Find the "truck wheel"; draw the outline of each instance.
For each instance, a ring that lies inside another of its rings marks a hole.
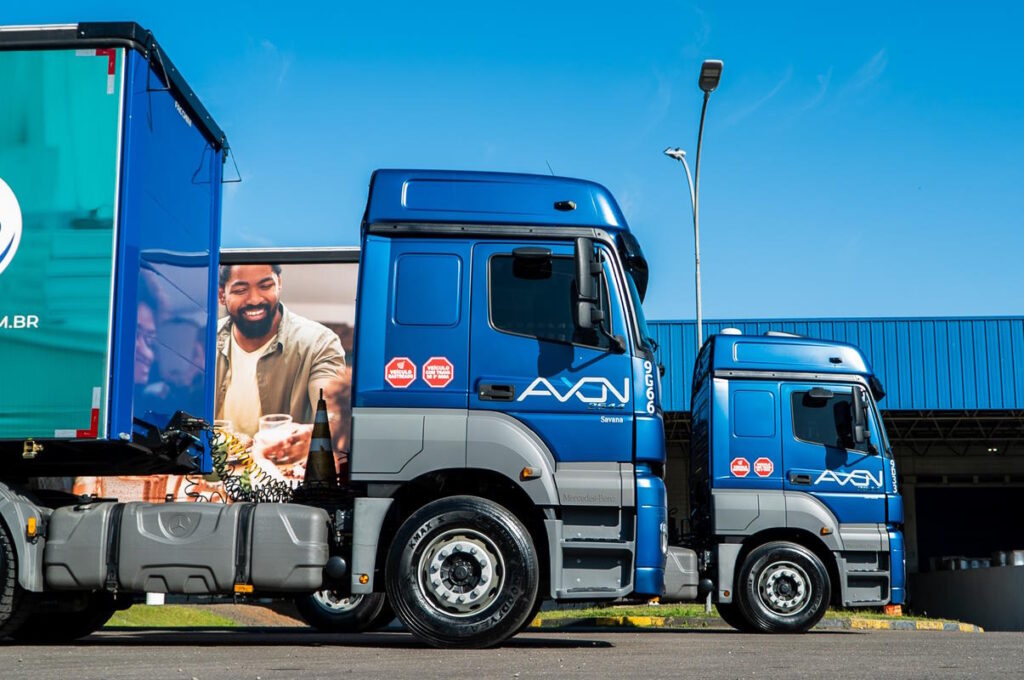
[[[16,556],[13,542],[4,525],[0,521],[0,639],[8,635],[22,625],[31,612],[34,599],[33,594],[23,590],[18,583]]]
[[[117,608],[113,598],[109,593],[100,591],[86,594],[83,601],[82,595],[76,593],[54,599],[41,600],[37,609],[24,622],[21,626],[11,632],[10,636],[18,641],[36,643],[54,643],[67,642],[84,637],[100,629],[110,620]]]
[[[517,631],[517,633],[528,629],[530,625],[537,616],[545,601],[538,592],[538,595],[528,615],[521,626]]]
[[[530,534],[520,521],[506,509],[488,500],[471,496],[455,496],[434,501],[420,509],[404,522],[393,539],[386,565],[386,582],[388,597],[401,621],[419,638],[435,647],[448,648],[484,648],[499,644],[521,628],[532,610],[538,595],[539,565]]]
[[[312,594],[294,598],[295,603],[300,614],[307,623],[321,632],[330,633],[358,633],[373,630],[388,624],[394,616],[383,593],[343,596],[333,590],[325,589]]]
[[[735,600],[729,603],[716,603],[715,607],[720,617],[731,627],[741,632],[750,632],[752,629],[749,623],[743,616],[739,608],[738,604]]]
[[[830,600],[830,581],[825,567],[813,552],[797,544],[779,541],[765,544],[752,550],[743,564],[737,584],[739,612],[751,631],[770,633],[796,633],[808,631],[823,617]]]

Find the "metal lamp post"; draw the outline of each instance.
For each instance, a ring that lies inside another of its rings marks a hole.
[[[710,93],[716,89],[719,83],[724,62],[717,60],[705,60],[702,65],[698,83],[704,94],[699,126],[695,170],[692,176],[686,158],[686,152],[679,148],[666,148],[664,154],[682,163],[687,178],[691,201],[695,240],[696,333],[698,353],[703,343],[702,329],[701,279],[700,272],[699,237],[699,175],[704,122]]]

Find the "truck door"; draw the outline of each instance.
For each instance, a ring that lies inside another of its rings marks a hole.
[[[757,489],[779,491],[782,487],[783,470],[780,429],[778,425],[779,417],[779,384],[766,381],[729,380],[729,434],[727,456],[717,455],[714,465],[715,487],[720,488]]]
[[[574,321],[575,287],[572,243],[483,243],[475,245],[473,253],[469,408],[504,412],[523,422],[545,442],[557,461],[631,462],[633,437],[632,370],[629,354],[612,352],[608,339],[594,331],[577,328]],[[605,275],[599,281],[601,304],[614,334],[628,338],[620,302],[608,262],[608,252],[602,252]]]
[[[785,472],[783,487],[786,491],[809,493],[823,502],[842,523],[882,523],[886,522],[884,462],[877,436],[878,429],[872,421],[870,441],[855,445],[851,434],[852,404],[852,390],[851,386],[789,383],[783,385],[783,461]]]

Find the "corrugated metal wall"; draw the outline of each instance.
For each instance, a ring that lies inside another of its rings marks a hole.
[[[732,326],[747,334],[762,334],[769,330],[783,331],[810,337],[843,341],[859,346],[868,356],[888,392],[880,406],[885,410],[929,410],[1024,409],[1024,317],[995,318],[842,319],[718,320],[704,323],[706,336]],[[659,344],[658,357],[667,369],[663,381],[664,408],[668,411],[688,411],[693,363],[695,359],[695,323],[691,321],[650,321],[651,332]]]

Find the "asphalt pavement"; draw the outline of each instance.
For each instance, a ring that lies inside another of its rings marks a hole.
[[[820,631],[798,636],[766,636],[714,630],[545,632],[521,634],[500,648],[476,651],[443,651],[425,647],[404,631],[350,636],[330,636],[303,629],[286,630],[132,631],[123,630],[99,632],[73,645],[33,646],[6,644],[0,647],[0,676],[6,680],[45,680],[50,678],[176,680],[320,678],[385,678],[392,680],[438,678],[606,678],[640,680],[659,678],[810,678],[833,677],[866,678],[1014,678],[1024,672],[1024,633],[995,633],[969,634],[916,631]]]

